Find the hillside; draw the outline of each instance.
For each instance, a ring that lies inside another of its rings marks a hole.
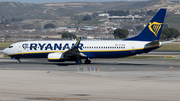
[[[180,14],[180,4],[179,6],[180,2],[179,1],[177,2],[173,2],[165,0],[153,0],[149,1],[152,2],[148,5],[146,5],[148,6],[140,9],[143,10],[156,10],[160,8],[165,8],[168,10],[166,11],[173,12],[175,14]]]
[[[5,16],[7,18],[13,18],[11,17],[20,18],[18,17],[25,19],[51,19],[58,18],[60,16],[68,15],[72,14],[77,13],[75,10],[66,8],[56,7],[47,7],[43,4],[31,4],[15,2],[1,2],[0,5],[0,10],[1,8],[0,14],[1,16]]]
[[[173,2],[165,0],[150,0],[148,1],[137,1],[131,2],[133,1],[124,2],[126,1],[112,2],[94,2],[96,3],[88,2],[78,2],[62,3],[58,3],[38,4],[27,3],[13,2],[0,2],[0,10],[1,8],[0,15],[0,19],[3,15],[6,19],[19,18],[25,19],[21,22],[24,28],[34,28],[41,29],[41,24],[43,20],[44,24],[51,23],[55,24],[57,26],[71,26],[71,25],[75,26],[79,24],[78,26],[90,25],[94,25],[92,23],[88,22],[84,22],[80,24],[79,23],[78,18],[73,20],[71,19],[72,15],[79,15],[82,17],[81,15],[90,14],[94,12],[101,12],[109,10],[129,10],[131,14],[131,12],[135,12],[142,11],[146,12],[148,10],[155,10],[155,12],[160,8],[167,8],[168,11],[167,14],[168,19],[164,21],[172,27],[177,28],[179,27],[179,22],[178,24],[180,18],[178,16],[180,15],[173,15],[176,14],[180,14],[180,7],[179,2]],[[94,21],[90,21],[96,24],[95,25],[100,22]],[[16,29],[19,28],[17,24]],[[73,17],[77,17],[75,16],[73,16]]]
[[[180,5],[176,3],[164,0],[151,0],[149,1],[145,1],[127,2],[123,1],[119,2],[110,2],[92,3],[85,3],[81,2],[77,3],[76,2],[66,3],[58,3],[40,4],[21,3],[17,2],[0,2],[0,7],[1,11],[0,12],[0,16],[5,16],[5,17],[10,19],[14,17],[18,18],[20,17],[24,19],[54,19],[59,18],[63,16],[72,16],[70,15],[86,12],[95,12],[100,11],[100,12],[108,10],[113,10],[111,9],[118,10],[136,10],[141,9],[143,10],[156,9],[164,7],[168,8],[168,10],[174,11],[178,12],[176,11],[180,10]]]

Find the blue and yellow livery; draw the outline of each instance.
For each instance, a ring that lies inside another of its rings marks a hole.
[[[143,30],[139,35],[134,37],[119,41],[117,40],[110,40],[106,41],[102,40],[96,41],[81,41],[81,37],[76,41],[65,41],[67,40],[61,41],[27,41],[15,43],[11,45],[7,48],[3,50],[3,53],[9,56],[18,60],[17,62],[20,63],[20,58],[46,58],[50,61],[57,62],[72,61],[76,61],[76,63],[82,63],[81,60],[84,59],[86,64],[90,64],[91,63],[90,59],[93,58],[116,58],[125,57],[148,52],[158,48],[162,45],[159,41],[160,36],[165,16],[166,12],[166,9],[160,9],[157,13]]]

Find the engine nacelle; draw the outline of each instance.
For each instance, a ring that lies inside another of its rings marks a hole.
[[[49,53],[48,56],[48,61],[53,62],[64,62],[65,60],[64,61],[64,57],[63,53],[59,52],[57,53]]]

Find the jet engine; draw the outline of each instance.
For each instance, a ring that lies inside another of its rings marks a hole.
[[[64,56],[62,52],[57,52],[59,53],[49,53],[48,56],[48,61],[53,62],[64,62],[65,60],[64,61]]]

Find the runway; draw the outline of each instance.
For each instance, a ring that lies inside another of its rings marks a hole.
[[[8,68],[9,70],[13,69],[12,70],[41,70],[60,71],[77,71],[77,67],[94,67],[101,68],[101,71],[175,71],[180,71],[180,68],[174,68],[172,69],[172,67],[180,67],[180,61],[177,59],[161,59],[163,60],[143,59],[92,59],[92,63],[90,64],[82,64],[78,65],[74,63],[76,62],[48,62],[47,59],[38,59],[40,60],[34,59],[21,59],[22,62],[19,64],[16,63],[16,60],[14,60],[7,58],[0,58],[0,65],[1,63],[0,69],[4,70]],[[171,69],[169,69],[170,67]]]
[[[0,58],[0,101],[51,101],[115,101],[178,101],[180,98],[180,63],[179,59],[164,59],[160,60],[144,59],[93,59],[91,64],[85,64],[77,65],[73,62],[55,63],[48,62],[46,59],[41,59],[37,60],[33,59],[22,59],[22,63],[17,64],[15,60],[12,60],[8,58]],[[77,67],[93,67],[100,68],[100,71],[77,71]]]
[[[150,51],[152,52],[140,54],[141,55],[180,55],[180,52],[176,51],[158,51],[154,50],[156,51]],[[3,50],[0,50],[0,54],[3,54],[2,51]]]

